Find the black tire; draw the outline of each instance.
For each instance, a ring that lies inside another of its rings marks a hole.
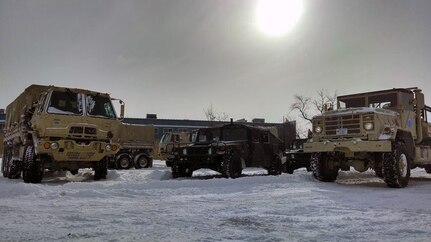
[[[150,166],[150,160],[146,155],[142,154],[138,156],[134,164],[134,165],[136,169],[147,168]]]
[[[171,169],[172,175],[173,178],[188,177],[192,177],[193,173],[193,170],[192,170],[183,164],[179,163],[179,161],[178,160],[174,160],[172,163]]]
[[[276,155],[271,162],[271,167],[266,171],[268,171],[268,175],[281,175],[282,173],[282,161],[279,155]],[[291,174],[294,172],[292,171],[293,172],[289,174]]]
[[[377,177],[383,178],[383,156],[380,152],[379,154],[376,154],[376,157],[374,161],[375,162],[374,169],[375,173]]]
[[[74,170],[69,170],[72,175],[74,175],[78,174],[78,170],[80,169],[72,169]]]
[[[406,187],[409,181],[410,175],[411,160],[408,154],[405,144],[400,142],[393,144],[393,152],[385,153],[383,157],[383,177],[386,184],[390,187],[395,188],[399,188]]]
[[[228,152],[224,157],[222,164],[222,166],[223,176],[233,178],[237,178],[241,176],[242,172],[242,166],[241,159],[240,155],[236,152]]]
[[[2,170],[3,177],[8,177],[9,175],[9,165],[10,161],[12,158],[12,153],[11,149],[8,149],[7,143],[4,143],[4,149],[2,163],[1,172]]]
[[[42,160],[38,158],[35,154],[34,147],[32,146],[26,146],[24,150],[23,167],[23,179],[25,183],[39,183],[42,181],[44,169],[43,167]]]
[[[132,161],[129,155],[127,154],[121,154],[117,159],[116,164],[116,168],[119,169],[129,169],[133,166]]]
[[[14,160],[9,163],[11,163],[9,168],[8,177],[10,179],[19,179],[21,176],[22,169],[21,166],[20,161],[16,160]]]
[[[97,161],[95,162],[94,167],[95,174],[94,175],[94,180],[106,179],[107,173],[107,163],[106,159],[101,159],[103,160]]]
[[[311,157],[311,164],[310,164],[313,176],[318,180],[324,182],[334,182],[338,176],[338,172],[339,168],[334,166],[334,161],[330,159],[330,155],[326,153],[313,153]]]
[[[429,165],[425,167],[425,171],[429,174],[431,174],[431,165]]]
[[[288,163],[290,162],[286,162],[283,167],[283,172],[289,174],[293,174],[294,172],[294,168],[289,164]]]

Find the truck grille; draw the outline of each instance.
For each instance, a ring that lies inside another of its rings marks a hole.
[[[187,153],[188,151],[188,155],[207,155],[208,153],[208,151],[209,147],[191,147],[193,148],[188,148]]]
[[[70,126],[69,132],[73,138],[83,138],[90,139],[95,138],[93,137],[97,135],[97,129],[92,127],[73,126],[71,128]]]
[[[357,115],[349,115],[337,116],[327,117],[324,119],[325,131],[327,136],[340,136],[339,134],[339,130],[341,129],[345,129],[347,130],[347,134],[342,135],[345,136],[353,136],[357,135],[361,133],[360,120],[360,115],[356,114]]]

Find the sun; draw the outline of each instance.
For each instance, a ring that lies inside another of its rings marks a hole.
[[[303,4],[302,0],[258,0],[256,7],[256,11],[257,25],[260,30],[265,33],[272,36],[279,36],[284,34],[290,31],[296,24],[301,16],[303,12]]]

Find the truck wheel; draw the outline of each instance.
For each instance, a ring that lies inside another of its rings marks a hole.
[[[294,171],[293,167],[289,164],[285,164],[284,167],[283,172],[290,174],[293,174],[294,172]]]
[[[96,161],[94,167],[95,174],[94,176],[94,180],[106,179],[107,173],[107,162],[105,158],[99,161]]]
[[[171,168],[172,177],[174,178],[178,178],[182,175],[180,171],[181,169],[182,168],[177,160],[173,160]]]
[[[6,143],[4,143],[4,150],[1,170],[3,175],[3,177],[8,177],[9,173],[9,163],[12,158],[12,152],[10,148],[9,150]]]
[[[236,178],[240,177],[242,173],[242,168],[241,159],[240,155],[235,152],[229,152],[224,158],[222,166],[223,170],[223,174],[225,177]]]
[[[389,153],[385,153],[383,159],[383,175],[385,183],[390,187],[399,188],[406,187],[408,184],[410,176],[410,164],[411,162],[406,149],[405,144],[401,143],[397,143],[393,145],[393,151]]]
[[[24,151],[23,168],[23,179],[25,183],[39,183],[42,181],[43,175],[44,170],[42,162],[35,154],[34,147],[32,146],[26,146]]]
[[[281,175],[282,171],[282,162],[280,157],[278,156],[280,155],[276,155],[271,162],[271,166],[268,170],[268,175]],[[292,172],[293,174],[293,171]]]
[[[121,154],[117,160],[116,165],[117,170],[118,169],[130,169],[132,165],[131,158],[126,154]]]
[[[379,153],[375,155],[374,164],[374,168],[373,168],[377,177],[383,178],[383,154]]]
[[[141,155],[136,159],[135,164],[135,168],[138,169],[144,168],[148,168],[150,164],[149,159],[149,158],[144,155]]]
[[[431,165],[429,165],[425,167],[425,171],[429,174],[431,174]]]
[[[338,167],[334,167],[334,161],[330,159],[330,156],[326,153],[313,153],[311,157],[311,164],[310,164],[313,176],[318,180],[320,181],[327,182],[331,182],[335,181],[338,175]]]
[[[78,170],[80,169],[72,169],[74,170],[69,170],[72,175],[74,175],[78,174]]]
[[[12,160],[14,161],[11,161],[11,165],[9,167],[8,178],[11,179],[19,179],[21,177],[21,173],[22,169],[21,168],[20,161],[16,160]]]

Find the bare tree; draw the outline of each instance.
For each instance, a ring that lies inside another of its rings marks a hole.
[[[224,121],[228,119],[229,117],[229,115],[227,113],[223,112],[220,113],[218,112],[214,109],[212,103],[208,108],[204,110],[206,118],[209,121]]]
[[[296,94],[294,96],[294,101],[290,107],[290,111],[298,112],[300,118],[307,121],[311,123],[313,116],[317,114],[322,113],[329,109],[333,109],[336,105],[337,97],[337,93],[335,90],[331,95],[325,88],[320,90],[316,91],[317,97],[313,98],[302,95]]]

